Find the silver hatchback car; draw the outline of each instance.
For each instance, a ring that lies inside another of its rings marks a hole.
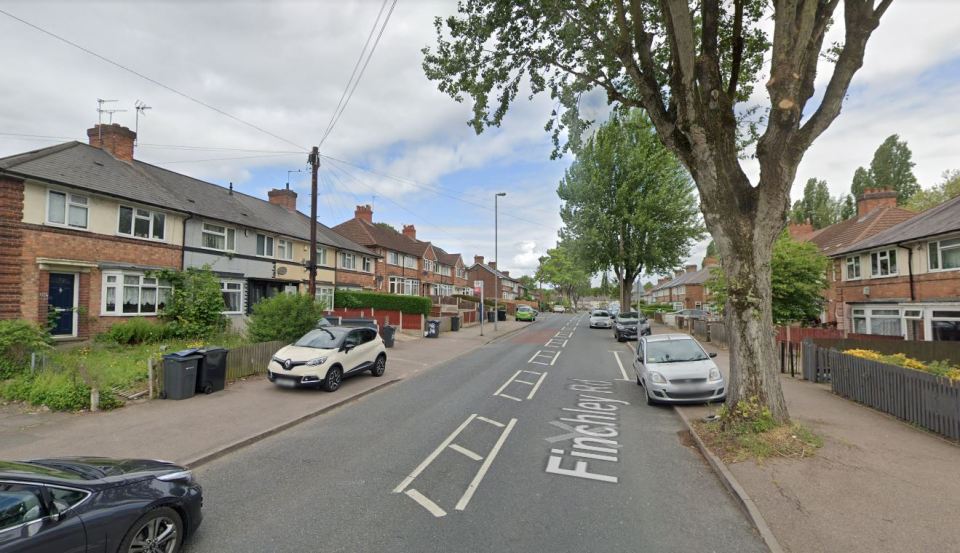
[[[589,326],[591,329],[596,328],[606,328],[608,329],[613,327],[613,319],[608,311],[599,309],[597,309],[592,311],[589,321]]]
[[[726,396],[726,384],[722,374],[712,359],[716,354],[706,352],[694,338],[685,334],[663,334],[640,337],[637,347],[637,352],[633,365],[636,375],[637,383],[643,387],[648,404],[665,403],[703,403],[723,400]]]

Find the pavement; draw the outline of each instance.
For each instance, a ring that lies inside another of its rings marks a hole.
[[[772,459],[759,463],[749,461],[727,464],[729,470],[757,507],[784,550],[793,553],[841,551],[845,553],[960,551],[960,526],[953,522],[956,513],[960,513],[960,478],[956,475],[960,462],[960,446],[879,412],[832,394],[829,386],[783,376],[781,381],[791,418],[807,426],[823,438],[824,446],[811,459]],[[717,406],[680,407],[687,418],[694,419],[715,411]],[[707,350],[718,352],[717,364],[726,375],[729,364],[728,352],[705,343]],[[653,333],[674,331],[657,324]]]
[[[494,333],[492,323],[484,326],[484,336],[480,336],[479,326],[471,326],[456,332],[444,332],[436,339],[403,337],[388,352],[387,372],[379,379],[366,372],[345,380],[341,389],[334,393],[308,389],[296,390],[278,388],[262,377],[251,377],[228,385],[224,391],[179,401],[155,400],[136,401],[114,411],[72,413],[52,412],[15,405],[0,406],[0,459],[14,460],[67,455],[158,458],[195,466],[308,419],[442,364],[494,340],[501,339],[540,323],[510,321],[498,322],[498,331]]]
[[[701,456],[686,442],[682,424],[672,409],[646,406],[630,373],[630,351],[606,330],[590,330],[582,315],[545,316],[524,331],[483,346],[457,358],[200,467],[195,473],[205,489],[205,520],[198,533],[187,543],[183,553],[246,552],[495,552],[762,552],[766,547]]]

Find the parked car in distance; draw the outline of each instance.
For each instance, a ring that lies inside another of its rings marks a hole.
[[[722,374],[712,359],[716,354],[712,353],[708,354],[697,340],[686,334],[664,334],[640,337],[637,347],[633,367],[636,374],[637,383],[643,387],[648,404],[665,403],[703,403],[723,400],[726,396],[725,382]]]
[[[649,322],[646,317],[635,311],[626,312],[620,313],[615,317],[613,326],[615,339],[619,342],[638,339],[638,336],[648,335],[651,334],[651,327]]]
[[[555,313],[565,313],[566,309],[563,305],[557,305],[553,306],[552,311]]]
[[[268,366],[268,379],[279,387],[320,387],[330,393],[340,388],[343,378],[369,370],[373,376],[380,377],[385,373],[386,356],[385,347],[382,339],[372,327],[353,328],[330,326],[311,330],[296,342],[282,348],[274,354]]]
[[[517,307],[515,315],[515,321],[527,321],[531,322],[535,321],[536,317],[536,311],[529,306],[525,305],[521,305]]]
[[[56,553],[89,551],[178,553],[185,539],[195,531],[202,521],[202,489],[187,468],[165,461],[76,457],[43,459],[21,462],[0,461],[0,553],[26,552],[37,553]]]
[[[616,317],[620,312],[620,311],[619,307],[610,307],[608,311],[611,319],[615,319]]]
[[[610,328],[613,326],[613,322],[608,311],[600,309],[596,309],[591,312],[589,320],[589,328]]]
[[[688,318],[697,319],[703,319],[707,318],[711,314],[707,311],[702,309],[685,309],[674,312],[673,315],[680,316]]]

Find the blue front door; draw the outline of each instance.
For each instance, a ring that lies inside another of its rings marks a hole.
[[[71,336],[75,334],[74,323],[75,274],[50,273],[48,297],[48,303],[51,309],[56,312],[56,317],[53,322],[52,334]]]

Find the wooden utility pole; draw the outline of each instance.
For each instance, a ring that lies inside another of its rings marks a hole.
[[[311,199],[310,222],[310,238],[309,277],[308,290],[310,297],[316,298],[317,249],[317,228],[316,230],[319,157],[318,146],[314,146],[308,158],[308,162],[311,168]]]

